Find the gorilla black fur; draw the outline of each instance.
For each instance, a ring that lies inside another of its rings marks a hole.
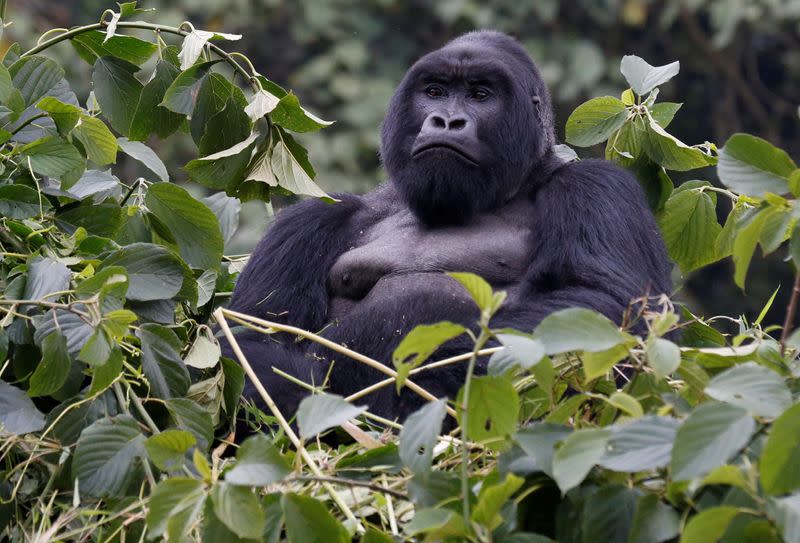
[[[382,158],[391,180],[364,196],[339,194],[336,205],[310,199],[283,210],[255,250],[234,291],[230,308],[314,331],[387,364],[399,340],[416,325],[448,320],[474,326],[479,313],[466,294],[444,271],[471,271],[485,277],[494,287],[508,290],[508,299],[491,324],[529,331],[550,313],[570,306],[591,307],[619,323],[631,299],[670,292],[669,260],[640,186],[629,173],[607,162],[595,160],[564,163],[555,156],[553,115],[548,92],[534,63],[518,42],[501,32],[470,32],[420,59],[405,76],[392,98],[382,130]],[[380,373],[309,342],[242,331],[236,338],[284,413],[292,414],[305,391],[271,371],[274,366],[307,382],[322,383],[333,361],[327,390],[347,396],[384,377]],[[364,399],[374,413],[402,419],[422,402],[408,390],[398,396],[393,387],[386,387]],[[464,380],[463,367],[453,366],[418,374],[414,380],[436,395],[453,398]],[[463,352],[470,346],[456,339],[440,349],[439,358]],[[245,393],[257,400],[251,387]]]

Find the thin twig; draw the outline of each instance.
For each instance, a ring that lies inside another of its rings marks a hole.
[[[215,318],[238,360],[263,400],[311,471],[315,477],[324,478],[323,474],[287,421],[263,385],[245,356],[229,327],[224,315],[226,311],[219,307],[213,314]],[[334,489],[329,482],[322,482],[323,486],[330,496],[347,518],[356,525],[359,532],[365,531],[363,527],[351,510]]]
[[[267,334],[269,329],[285,332],[311,340],[321,345],[371,367],[393,378],[397,378],[397,372],[378,361],[313,333],[300,328],[261,319],[227,309],[219,308],[220,313],[228,316],[234,321],[246,326],[251,322],[268,330],[260,330]],[[428,401],[438,401],[437,397],[410,380],[406,380],[404,385]],[[455,410],[447,406],[447,411],[452,417],[456,417]]]
[[[374,491],[390,495],[403,500],[409,500],[408,496],[403,493],[384,486],[364,481],[328,476],[309,476],[300,475],[293,476],[285,480],[286,483],[297,482],[321,482],[339,484],[352,487],[361,487],[370,489]]]
[[[786,314],[780,341],[780,351],[783,356],[790,332],[792,331],[797,309],[798,299],[800,296],[800,269],[796,275],[792,292]]]

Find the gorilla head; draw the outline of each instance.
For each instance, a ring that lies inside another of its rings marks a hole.
[[[391,101],[382,129],[382,159],[392,181],[397,187],[411,210],[428,225],[461,224],[478,212],[496,208],[518,194],[525,184],[535,182],[535,168],[545,154],[554,144],[553,116],[548,92],[534,63],[520,44],[512,38],[499,32],[481,31],[463,35],[417,61],[402,80]]]

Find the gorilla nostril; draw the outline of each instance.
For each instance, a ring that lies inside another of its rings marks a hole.
[[[446,128],[446,123],[444,119],[442,117],[438,116],[433,116],[431,119],[432,123],[435,128],[442,129]]]
[[[466,126],[466,120],[462,118],[459,118],[455,119],[451,119],[449,125],[449,129],[452,130],[461,130],[465,128]]]

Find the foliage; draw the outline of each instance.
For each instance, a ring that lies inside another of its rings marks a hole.
[[[2,296],[0,330],[0,535],[10,539],[272,541],[595,541],[800,541],[800,482],[797,335],[769,336],[774,330],[740,317],[738,335],[729,338],[666,299],[632,304],[624,330],[589,309],[568,309],[545,318],[533,331],[495,330],[490,324],[506,297],[472,274],[450,274],[473,298],[482,315],[471,331],[446,322],[413,330],[393,354],[394,369],[358,356],[390,376],[382,383],[431,400],[402,425],[375,416],[353,396],[344,399],[319,391],[302,402],[297,413],[263,412],[238,402],[250,362],[223,359],[209,324],[229,335],[229,324],[278,330],[280,325],[221,310],[242,263],[224,255],[224,243],[235,231],[240,201],[291,192],[323,197],[306,154],[289,132],[316,130],[328,124],[302,108],[297,99],[212,42],[238,36],[129,20],[147,15],[130,2],[103,16],[104,23],[56,34],[28,53],[12,46],[0,68]],[[666,131],[680,105],[656,101],[659,86],[678,73],[677,64],[656,67],[629,55],[620,66],[631,87],[620,95],[596,98],[577,108],[567,123],[567,140],[578,147],[605,143],[608,158],[635,172],[650,200],[673,258],[685,272],[732,255],[741,286],[757,244],[767,253],[788,247],[793,266],[800,265],[795,207],[800,171],[788,155],[755,136],[735,134],[719,149],[711,143],[688,146]],[[442,343],[462,333],[473,337],[474,351],[445,363],[467,363],[467,378],[457,399],[432,399],[413,381]],[[191,181],[218,192],[201,200],[171,181],[177,176],[158,159],[156,140],[180,130],[190,135],[199,152],[184,168]],[[79,102],[57,61],[40,54],[66,39],[92,68],[94,92]],[[671,173],[716,164],[725,189],[697,180],[673,188]],[[716,222],[715,204],[720,193],[736,203],[724,226]],[[234,445],[237,411],[258,432]],[[132,175],[115,164],[124,155],[142,166]],[[121,33],[130,27],[152,31],[152,42]],[[473,375],[478,359],[489,355],[488,375]],[[441,436],[446,417],[462,429]],[[182,35],[181,47],[165,42],[169,33]],[[286,421],[296,415],[298,432]]]

